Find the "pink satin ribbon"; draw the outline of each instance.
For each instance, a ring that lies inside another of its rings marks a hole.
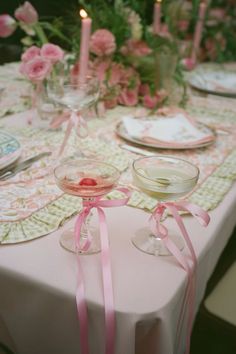
[[[151,229],[154,235],[162,239],[166,247],[175,258],[188,275],[188,282],[184,296],[183,302],[181,308],[177,329],[177,353],[179,347],[181,334],[185,312],[188,308],[186,343],[186,348],[185,353],[188,354],[190,350],[190,339],[194,315],[195,290],[196,288],[196,276],[197,258],[191,241],[182,219],[178,211],[186,211],[194,216],[201,225],[206,227],[210,220],[209,214],[199,207],[186,201],[180,201],[178,202],[172,202],[158,203],[158,204],[150,219],[150,223]],[[172,240],[168,236],[168,231],[166,227],[161,224],[161,219],[166,209],[172,214],[184,238],[190,253],[190,258],[193,264],[189,264],[188,260],[181,252]]]
[[[83,136],[81,132],[81,128],[83,128],[87,133],[87,124],[84,119],[81,115],[74,112],[73,111],[70,115],[68,112],[65,112],[57,117],[57,118],[53,120],[50,126],[53,128],[57,128],[66,121],[68,121],[64,138],[59,150],[58,156],[61,156],[64,150],[71,133],[71,132],[74,127],[78,136],[84,137]]]
[[[116,190],[123,192],[127,197],[123,199],[111,200],[102,200],[100,196],[90,201],[84,200],[83,203],[83,209],[76,220],[75,229],[75,241],[78,251],[87,250],[91,243],[91,234],[81,247],[80,245],[81,231],[82,225],[86,225],[86,219],[93,208],[97,209],[99,221],[100,236],[101,244],[101,259],[102,267],[103,289],[105,316],[106,337],[105,350],[105,354],[114,354],[115,338],[115,318],[112,281],[111,264],[108,233],[105,214],[102,208],[113,207],[117,207],[126,205],[130,197],[131,193],[127,188],[117,188]],[[78,261],[78,285],[76,295],[76,300],[79,320],[80,322],[80,332],[81,354],[89,354],[88,333],[88,319],[83,276],[82,268],[81,266],[79,257],[77,257]]]

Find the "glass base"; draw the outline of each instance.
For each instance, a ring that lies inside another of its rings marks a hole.
[[[159,256],[167,256],[171,255],[171,254],[167,248],[165,247],[164,242],[160,239],[155,237],[151,234],[149,229],[142,229],[137,232],[137,233],[132,239],[132,243],[140,250],[145,253],[152,255]],[[170,238],[181,251],[184,247],[184,240],[178,235],[174,232],[168,229]]]
[[[100,240],[99,233],[97,229],[93,227],[90,227],[90,231],[92,236],[92,238],[90,246],[87,250],[83,251],[76,248],[75,244],[74,229],[70,229],[63,232],[60,239],[60,243],[62,247],[68,251],[82,255],[88,255],[97,253],[101,251]],[[87,237],[85,233],[81,235],[81,247],[85,241]]]

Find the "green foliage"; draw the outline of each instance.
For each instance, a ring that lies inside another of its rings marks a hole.
[[[177,44],[175,40],[171,38],[171,39],[166,38],[158,35],[153,35],[150,31],[146,31],[145,34],[145,38],[144,38],[150,48],[155,52],[159,52],[159,51],[170,54],[170,53],[175,54],[177,53],[178,47],[177,49]]]

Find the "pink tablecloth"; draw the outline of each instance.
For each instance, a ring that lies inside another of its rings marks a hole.
[[[77,272],[76,256],[59,247],[59,238],[63,228],[46,236],[26,243],[0,246],[0,281],[1,285],[0,300],[0,341],[4,334],[6,342],[20,354],[80,354],[79,331],[75,299]],[[180,308],[187,280],[186,275],[173,258],[168,256],[158,257],[146,255],[135,248],[131,242],[131,238],[148,223],[149,214],[141,210],[127,207],[106,210],[110,238],[116,319],[116,354],[180,354],[184,352],[184,339],[178,353],[175,349],[175,337]],[[192,217],[184,216],[186,226],[189,231],[198,257],[196,310],[203,296],[207,281],[235,225],[236,199],[236,183],[216,209],[210,212],[211,222],[207,229],[203,229]],[[86,298],[88,305],[91,354],[104,354],[104,318],[100,258],[100,254],[91,256],[82,256],[81,259],[85,275]],[[173,219],[169,218],[166,222],[174,231],[178,232]],[[73,224],[73,219],[63,227],[66,228]]]
[[[0,314],[3,323],[8,330],[18,354],[66,354],[79,354],[79,327],[76,313],[75,296],[77,267],[75,256],[61,248],[58,241],[62,229],[56,232],[28,243],[0,247],[0,279],[1,283],[0,300]],[[179,311],[186,283],[186,275],[172,257],[159,257],[149,256],[137,250],[131,243],[131,237],[147,223],[148,214],[140,210],[122,206],[118,211],[113,209],[106,211],[110,236],[112,259],[112,268],[114,284],[117,332],[116,341],[116,354],[152,353],[157,354],[176,354],[174,348],[175,334]],[[191,238],[198,256],[197,297],[195,307],[196,311],[203,296],[206,283],[235,225],[236,197],[236,185],[234,185],[221,204],[210,213],[212,220],[208,228],[203,230],[193,219],[187,216],[185,218],[186,225],[191,232]],[[102,290],[101,286],[100,255],[93,256],[81,257],[86,279],[86,297],[88,302],[89,314],[91,354],[103,354],[104,324]],[[166,223],[176,229],[173,221],[170,217]],[[179,353],[183,353],[183,348]]]

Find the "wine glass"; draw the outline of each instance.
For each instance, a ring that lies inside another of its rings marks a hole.
[[[75,160],[71,159],[61,163],[60,165],[55,168],[54,173],[57,184],[61,190],[68,194],[80,197],[85,201],[89,201],[94,200],[94,198],[103,196],[111,191],[116,185],[120,176],[120,172],[112,165],[100,161],[89,159],[81,159]],[[72,252],[78,252],[82,254],[92,254],[100,251],[99,235],[95,228],[91,228],[88,224],[83,224],[81,231],[81,243],[78,249],[77,249],[75,244],[74,229],[66,230],[62,235],[60,240],[61,246]],[[88,226],[92,236],[92,240],[88,249],[82,251],[82,246],[88,237]],[[87,219],[89,223],[90,218],[88,215]]]
[[[134,184],[147,194],[155,198],[159,201],[166,201],[175,200],[189,193],[194,187],[198,181],[199,173],[198,167],[189,162],[182,159],[166,155],[154,155],[137,159],[133,162],[132,171]],[[165,247],[161,239],[153,235],[145,229],[139,230],[132,240],[133,244],[142,251],[149,254],[160,255],[169,255],[170,253]],[[169,236],[180,250],[184,247],[184,243],[181,237],[178,235],[170,233]]]
[[[81,138],[86,137],[88,133],[87,126],[86,122],[82,113],[86,110],[90,108],[95,104],[99,97],[99,83],[98,79],[92,76],[87,76],[83,81],[79,81],[76,83],[71,83],[67,77],[59,76],[51,80],[48,80],[47,85],[47,92],[50,99],[57,104],[62,107],[69,110],[71,113],[65,136],[64,142],[61,147],[59,155],[63,154],[64,147],[73,127],[75,128],[77,135]],[[79,155],[83,155],[82,153]]]

